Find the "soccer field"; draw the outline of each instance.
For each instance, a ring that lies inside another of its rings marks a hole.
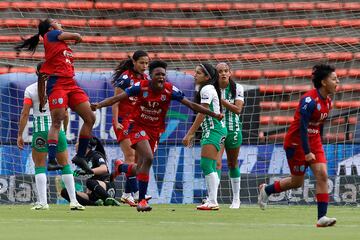
[[[30,206],[0,205],[1,222],[0,227],[0,239],[25,239],[29,240],[36,239],[126,239],[213,239],[272,239],[276,240],[285,239],[318,239],[360,239],[360,219],[359,208],[353,207],[330,207],[329,216],[337,217],[338,222],[334,228],[315,228],[315,221],[316,208],[296,206],[286,207],[271,207],[263,212],[254,206],[249,207],[245,206],[238,210],[230,210],[227,206],[223,206],[219,212],[204,212],[196,211],[193,205],[153,205],[153,212],[139,213],[134,209],[126,206],[116,207],[89,207],[83,212],[76,212],[68,210],[68,206],[62,205],[52,205],[50,211],[31,211]]]

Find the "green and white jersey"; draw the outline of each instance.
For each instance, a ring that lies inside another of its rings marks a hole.
[[[211,111],[216,113],[219,114],[220,112],[220,104],[218,96],[215,87],[212,85],[206,85],[200,90],[201,103],[209,104],[209,107]],[[224,122],[210,116],[206,115],[204,120],[201,124],[202,129],[204,132],[213,129],[221,129],[225,127],[225,126]]]
[[[36,132],[49,131],[51,124],[51,119],[49,107],[48,103],[44,106],[43,110],[47,110],[44,112],[40,112],[39,110],[39,106],[40,102],[38,96],[38,91],[37,82],[35,82],[27,87],[25,90],[24,97],[24,102],[28,104],[31,104],[33,111],[33,132]]]
[[[240,131],[241,129],[242,124],[239,115],[234,113],[227,109],[227,108],[223,107],[223,111],[225,123],[226,127],[228,131]],[[244,89],[241,85],[236,83],[236,95],[234,98],[231,93],[230,84],[224,89],[221,89],[222,99],[232,104],[234,104],[236,100],[240,100],[240,101],[244,102]]]

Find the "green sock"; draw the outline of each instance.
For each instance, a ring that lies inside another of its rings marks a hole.
[[[205,176],[211,173],[216,171],[213,167],[215,161],[215,166],[216,164],[216,160],[211,159],[203,157],[201,157],[200,164],[201,170],[202,168],[203,173]]]
[[[231,168],[230,171],[230,178],[239,178],[240,176],[240,171],[239,167],[234,167],[236,168]]]
[[[42,173],[46,173],[46,168],[44,167],[35,167],[35,175],[38,174]]]
[[[69,164],[65,165],[62,169],[62,175],[69,174],[73,174],[73,173]]]

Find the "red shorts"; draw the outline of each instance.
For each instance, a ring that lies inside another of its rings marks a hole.
[[[296,147],[286,147],[284,148],[286,153],[287,159],[291,174],[294,175],[299,176],[303,176],[305,173],[308,166],[315,163],[327,163],[327,162],[324,151],[322,147],[320,147],[316,150],[312,149],[311,151],[315,156],[316,160],[310,161],[312,162],[305,161],[305,154],[301,146],[299,145]]]
[[[113,124],[114,133],[115,133],[117,140],[118,144],[119,143],[124,140],[124,139],[129,138],[130,122],[130,120],[128,119],[124,119],[120,117],[119,116],[118,121],[122,126],[123,124],[123,129],[121,129],[117,130],[114,126],[114,119],[112,120]]]
[[[84,90],[78,86],[73,78],[64,77],[50,76],[47,82],[47,92],[50,110],[58,108],[65,108],[69,107],[72,109],[81,103],[89,101],[88,97]]]
[[[146,140],[148,140],[153,153],[157,150],[157,148],[160,136],[160,133],[157,131],[150,130],[135,124],[134,125],[129,132],[129,136],[131,141],[132,146],[134,149],[134,145],[141,141]]]

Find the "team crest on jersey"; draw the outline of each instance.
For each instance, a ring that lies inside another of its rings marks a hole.
[[[143,130],[135,134],[135,138],[140,138],[140,136],[144,136],[142,137],[146,136],[146,132]]]
[[[53,99],[52,102],[53,105],[56,105],[57,103],[57,99]]]
[[[161,101],[166,101],[166,95],[161,95]]]
[[[37,137],[35,141],[35,144],[36,148],[44,148],[46,146],[46,142],[44,138],[40,137]]]
[[[128,78],[128,74],[127,76],[126,74],[122,76],[122,79],[127,79]]]
[[[59,104],[62,104],[63,102],[63,98],[59,98],[58,101]]]
[[[220,145],[224,145],[224,143],[226,138],[227,137],[223,136],[220,141]]]
[[[320,111],[321,110],[321,106],[319,102],[317,105],[317,109]]]
[[[305,101],[306,103],[310,103],[311,101],[311,97],[306,97]]]
[[[148,92],[146,91],[143,92],[143,96],[144,98],[148,97]]]
[[[131,87],[134,83],[134,82],[131,78],[130,83]]]

